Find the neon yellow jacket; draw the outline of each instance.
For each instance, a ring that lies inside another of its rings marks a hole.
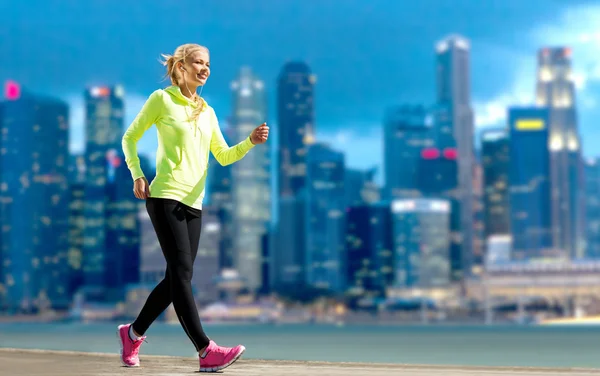
[[[150,197],[173,199],[196,209],[202,209],[210,150],[221,165],[228,165],[242,159],[253,146],[250,137],[232,147],[228,146],[221,132],[216,115],[213,109],[205,103],[204,107],[196,123],[188,120],[196,105],[193,101],[184,96],[178,86],[171,86],[165,89],[156,90],[150,96],[139,113],[126,131],[122,139],[122,146],[126,162],[133,179],[144,177],[137,151],[137,142],[154,123],[157,127],[158,143],[156,158],[156,176],[150,184]]]

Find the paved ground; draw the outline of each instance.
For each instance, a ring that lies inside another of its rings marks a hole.
[[[103,376],[107,375],[164,376],[190,375],[199,374],[197,360],[189,358],[146,356],[141,358],[142,366],[138,368],[126,368],[121,366],[117,355],[106,354],[9,349],[0,349],[0,375],[21,376],[43,375],[48,376]],[[519,368],[452,367],[417,365],[403,365],[348,363],[304,362],[247,360],[241,359],[223,372],[228,375],[249,376],[310,376],[314,375],[325,376],[367,375],[372,376],[394,375],[403,376],[505,376],[509,375],[530,376],[568,375],[587,376],[600,376],[600,370],[580,369]]]

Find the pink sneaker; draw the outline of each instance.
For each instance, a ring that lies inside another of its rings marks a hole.
[[[138,353],[140,348],[146,337],[142,337],[142,339],[135,341],[131,340],[129,336],[129,329],[132,324],[127,324],[118,326],[117,336],[121,347],[120,353],[121,357],[121,361],[124,366],[131,367],[138,367],[140,364]]]
[[[215,342],[211,340],[206,350],[207,354],[204,358],[200,358],[200,372],[216,372],[226,368],[232,364],[244,353],[245,347],[241,345],[231,348],[218,346]]]

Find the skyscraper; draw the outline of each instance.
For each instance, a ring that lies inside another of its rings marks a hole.
[[[198,247],[198,251],[196,259],[199,266],[201,264],[201,272],[194,273],[192,283],[195,293],[196,298],[202,303],[209,303],[217,300],[218,294],[216,280],[219,274],[219,246],[221,234],[221,227],[217,212],[213,206],[203,206],[202,215],[202,232]]]
[[[132,193],[132,186],[131,173],[127,167],[123,153],[120,151],[115,153],[109,153],[108,164],[109,168],[107,190],[106,245],[105,256],[107,266],[105,287],[109,288],[105,297],[112,301],[124,298],[125,286],[129,284],[137,284],[140,280],[140,238],[141,228],[139,218],[139,210],[140,202]]]
[[[536,105],[549,107],[549,126],[550,171],[552,234],[553,246],[558,249],[563,249],[572,257],[583,257],[584,248],[584,219],[585,213],[584,206],[583,178],[580,139],[578,132],[575,95],[575,88],[571,63],[571,50],[567,48],[543,48],[538,53],[538,69],[536,93]]]
[[[234,265],[253,291],[260,289],[262,280],[261,271],[262,245],[262,236],[267,230],[271,216],[271,203],[270,199],[271,187],[270,158],[269,143],[253,150],[240,161],[232,166],[233,210],[233,219],[235,231],[234,244]],[[264,83],[253,75],[249,68],[242,68],[240,75],[232,84],[233,102],[232,126],[234,134],[234,143],[239,142],[247,138],[254,129],[262,123],[266,121],[267,107]]]
[[[586,216],[585,220],[586,226],[586,250],[585,255],[587,258],[600,259],[600,162],[597,157],[585,161],[585,182]]]
[[[109,167],[108,159],[109,155],[121,149],[121,139],[123,132],[123,97],[124,93],[122,87],[118,86],[113,88],[105,87],[93,87],[85,91],[86,109],[86,148],[85,152],[86,166],[86,180],[84,198],[84,208],[85,224],[83,249],[84,259],[83,265],[85,286],[103,289],[106,285],[108,266],[106,256],[106,223],[108,212],[108,198],[107,191]]]
[[[278,119],[279,173],[278,191],[280,196],[294,196],[304,187],[306,178],[306,147],[313,142],[315,131],[314,106],[314,87],[316,80],[316,76],[312,74],[309,67],[304,62],[291,62],[284,65],[278,77],[277,100]]]
[[[527,260],[551,256],[552,244],[551,217],[550,170],[550,157],[548,147],[549,127],[549,113],[547,108],[510,108],[509,113],[510,139],[509,178],[511,232],[513,236],[513,245],[512,260]]]
[[[344,262],[345,236],[345,201],[344,180],[345,162],[343,153],[335,151],[325,144],[317,143],[308,147],[307,160],[307,180],[306,185],[307,191],[306,200],[306,266],[307,282],[310,286],[338,292],[344,288],[345,266]]]
[[[509,175],[509,139],[507,129],[494,129],[483,132],[481,137],[482,147],[481,152],[482,156],[484,196],[484,238],[494,235],[510,234],[509,189],[508,179]]]
[[[450,204],[447,200],[431,199],[405,199],[403,200],[393,200],[391,208],[392,214],[395,264],[396,277],[395,282],[398,287],[414,287],[429,288],[446,287],[450,281]]]
[[[359,295],[367,297],[384,297],[386,288],[391,287],[395,278],[394,267],[394,259],[391,214],[389,204],[377,204],[375,205],[364,205],[351,207],[347,209],[346,217],[347,221],[346,232],[346,246],[347,254],[346,277],[348,289],[355,289]]]
[[[84,278],[82,265],[83,261],[83,239],[85,227],[84,206],[85,178],[85,159],[83,155],[71,155],[69,161],[69,176],[68,180],[70,196],[69,201],[69,245],[68,260],[69,270],[69,294],[74,295],[84,282]]]
[[[384,146],[385,182],[384,199],[399,198],[419,197],[421,193],[418,187],[418,167],[422,149],[433,147],[435,141],[431,118],[424,106],[409,106],[405,105],[391,108],[387,110],[384,122]]]
[[[208,172],[209,174],[208,190],[209,198],[208,203],[215,209],[217,218],[219,219],[220,229],[219,258],[219,268],[234,268],[234,253],[233,242],[234,236],[233,219],[233,213],[234,207],[232,187],[232,166],[222,166],[217,163],[213,163],[214,157],[211,156],[211,167]],[[234,131],[231,127],[222,130],[226,142],[231,145]]]
[[[435,116],[438,147],[444,149],[448,147],[456,147],[458,152],[458,179],[460,208],[461,258],[460,273],[456,277],[467,277],[471,272],[473,254],[472,250],[473,238],[472,179],[474,161],[473,142],[474,124],[471,103],[470,64],[470,44],[466,39],[460,36],[451,36],[436,44],[437,62],[437,103]]]
[[[462,275],[462,266],[463,262],[462,247],[463,240],[461,236],[461,193],[458,181],[458,171],[457,152],[455,148],[448,147],[443,150],[436,148],[426,148],[421,151],[421,156],[418,167],[418,186],[423,198],[432,199],[446,199],[450,205],[450,248],[449,252],[450,256],[450,278],[454,281],[460,280]]]
[[[35,95],[22,90],[17,83],[9,82],[6,86],[6,100],[2,105],[0,156],[0,214],[2,226],[1,249],[4,279],[1,283],[6,287],[6,304],[11,311],[55,308],[67,308],[70,300],[68,288],[68,223],[69,219],[68,158],[68,105],[60,100]]]
[[[270,251],[271,267],[270,275],[272,288],[281,292],[286,289],[293,289],[306,282],[306,245],[305,241],[306,209],[306,156],[308,146],[314,143],[315,121],[314,116],[314,88],[316,77],[304,62],[289,62],[283,66],[278,78],[277,95],[277,117],[278,135],[277,142],[278,152],[277,173],[278,177],[277,186],[278,198],[277,196],[278,222],[272,234]]]
[[[360,170],[347,168],[345,174],[346,207],[363,205],[378,202],[381,198],[380,188],[374,180],[374,177],[376,173],[376,168],[372,168],[367,170]]]

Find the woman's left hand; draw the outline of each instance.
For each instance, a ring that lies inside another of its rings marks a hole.
[[[265,122],[253,130],[250,136],[250,140],[254,145],[261,144],[265,143],[267,141],[269,132],[269,128]]]

